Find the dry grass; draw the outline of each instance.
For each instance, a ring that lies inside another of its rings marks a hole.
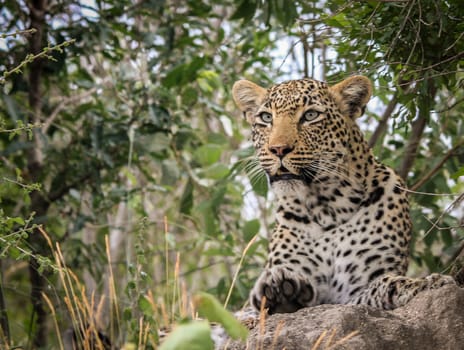
[[[336,328],[329,331],[323,331],[311,348],[311,350],[333,350],[337,348],[337,346],[341,345],[359,333],[359,331],[354,331],[336,341],[335,342]],[[320,348],[321,344],[324,347]]]
[[[54,244],[46,232],[40,227],[40,232],[45,238],[53,254],[54,265],[63,294],[61,298],[71,327],[66,320],[61,320],[62,315],[58,315],[53,302],[47,294],[42,294],[44,300],[50,311],[54,330],[58,342],[57,349],[63,350],[72,347],[84,350],[108,350],[110,338],[114,343],[122,343],[122,349],[134,349],[157,348],[159,341],[158,329],[163,329],[168,333],[177,319],[190,317],[194,319],[196,314],[185,284],[181,282],[180,277],[181,256],[177,252],[175,264],[172,271],[166,259],[166,289],[171,296],[167,298],[163,297],[156,299],[154,290],[149,290],[139,297],[144,299],[149,308],[147,312],[153,315],[151,321],[142,315],[136,320],[138,332],[135,337],[137,340],[136,344],[125,341],[124,334],[127,330],[127,320],[123,320],[121,316],[121,304],[120,297],[121,289],[117,288],[112,267],[113,263],[109,247],[109,239],[105,236],[108,284],[108,294],[95,298],[95,292],[89,292],[79,278],[66,264],[62,249],[58,243]],[[105,328],[104,315],[108,315],[109,325]],[[107,328],[108,337],[101,332]],[[168,254],[168,248],[166,244],[166,257]],[[8,345],[0,348],[9,349]],[[166,233],[168,228],[166,222],[165,227]],[[166,304],[166,300],[170,300],[170,304]],[[71,328],[72,332],[65,332]],[[0,340],[4,338],[0,336]]]

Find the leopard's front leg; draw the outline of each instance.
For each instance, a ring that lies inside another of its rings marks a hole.
[[[382,276],[369,283],[367,287],[349,301],[352,304],[365,304],[384,309],[394,309],[404,305],[420,292],[425,290],[436,289],[448,284],[455,284],[454,279],[450,276],[435,273],[423,278],[411,278],[403,276],[389,275]]]
[[[285,226],[276,228],[271,239],[268,259],[264,271],[262,272],[250,294],[250,300],[252,305],[259,310],[264,296],[266,301],[264,306],[270,314],[293,312],[301,308],[314,305],[318,297],[318,289],[315,283],[315,276],[318,266],[318,264],[309,252],[308,240],[291,231]]]

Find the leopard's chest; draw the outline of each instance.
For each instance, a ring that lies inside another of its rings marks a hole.
[[[313,237],[335,228],[349,221],[361,208],[365,195],[360,186],[354,186],[345,180],[333,183],[325,183],[318,186],[307,187],[303,182],[297,181],[290,181],[286,183],[282,183],[272,186],[276,195],[278,204],[276,214],[276,219],[278,224],[285,225],[308,233]]]

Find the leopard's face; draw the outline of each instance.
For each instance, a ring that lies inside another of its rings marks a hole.
[[[331,88],[325,83],[310,79],[295,80],[276,85],[266,90],[248,81],[239,81],[234,86],[234,98],[252,127],[252,138],[260,163],[272,182],[281,180],[298,179],[310,182],[320,172],[335,172],[339,166],[343,166],[348,140],[348,130],[353,124],[353,119],[361,113],[370,96],[370,83],[365,77],[353,77]]]
[[[272,87],[254,115],[252,123],[253,140],[258,153],[258,157],[262,166],[272,181],[296,178],[311,181],[320,168],[332,168],[338,162],[342,161],[346,144],[346,121],[336,107],[334,102],[325,83],[307,79],[284,83]]]

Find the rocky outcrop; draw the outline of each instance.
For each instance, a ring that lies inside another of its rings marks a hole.
[[[302,309],[294,313],[266,316],[265,321],[257,324],[250,332],[247,343],[232,342],[222,347],[231,350],[260,349],[267,350],[335,349],[378,350],[425,350],[464,349],[464,289],[451,285],[435,290],[421,292],[409,303],[405,306],[391,311],[378,310],[364,305],[323,305]]]

